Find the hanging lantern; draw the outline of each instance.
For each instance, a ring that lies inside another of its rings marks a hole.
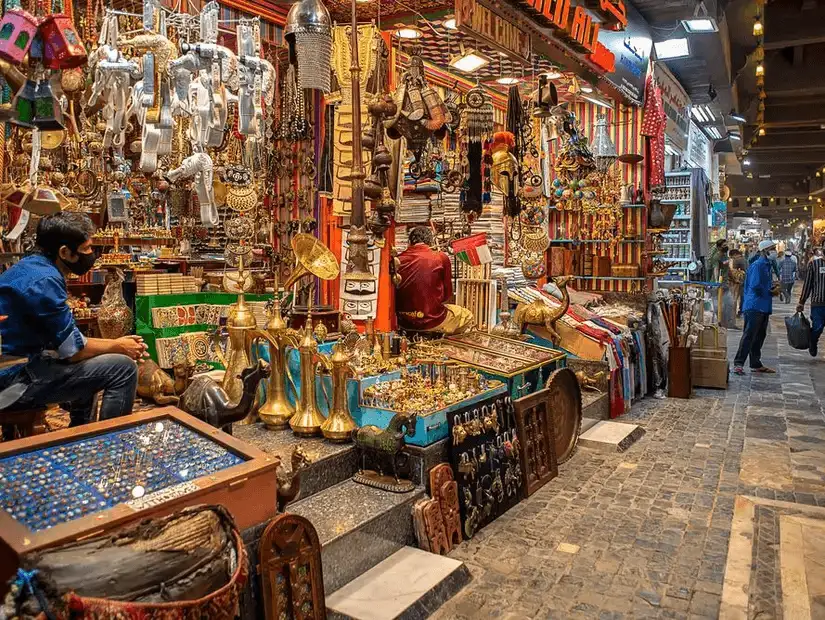
[[[615,145],[609,135],[606,115],[600,113],[597,117],[595,130],[591,145],[591,150],[595,158],[597,169],[603,172],[607,171],[617,159],[617,151]]]
[[[18,125],[31,128],[36,127],[43,131],[55,131],[65,129],[62,120],[62,110],[54,97],[48,80],[37,81],[28,80],[15,96],[12,105],[16,117],[11,121]]]
[[[332,23],[329,12],[321,0],[300,0],[292,5],[287,16],[284,32],[290,51],[290,58],[297,61],[298,74],[297,80],[300,89],[316,89],[326,93],[330,92],[332,41]]]
[[[17,125],[30,128],[34,127],[33,121],[35,114],[35,102],[37,91],[37,82],[31,80],[27,80],[16,94],[12,103],[12,108],[14,112],[14,117],[11,122]]]
[[[21,64],[30,48],[37,32],[38,23],[36,18],[28,12],[19,8],[12,8],[7,11],[0,22],[0,57],[14,64]]]
[[[43,216],[53,214],[61,211],[63,207],[68,201],[61,193],[47,186],[38,186],[31,189],[28,193],[21,207],[32,213]]]
[[[79,67],[86,63],[87,58],[85,49],[74,27],[72,20],[64,14],[54,14],[46,17],[40,25],[39,31],[44,44],[44,65],[51,69],[71,69]]]

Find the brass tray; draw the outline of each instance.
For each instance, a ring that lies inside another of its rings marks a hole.
[[[450,358],[473,366],[482,370],[507,378],[511,378],[519,374],[533,370],[541,366],[546,362],[533,362],[506,355],[501,353],[474,347],[464,343],[445,340],[439,343],[439,349]]]
[[[532,362],[545,363],[556,361],[565,357],[565,353],[543,347],[493,335],[480,331],[474,331],[458,336],[452,336],[445,339],[449,341],[465,344],[473,348],[481,349],[494,354],[497,356],[502,355]]]
[[[549,378],[546,387],[549,392],[548,399],[552,406],[554,429],[555,450],[558,464],[561,465],[571,458],[575,452],[581,427],[582,415],[581,393],[578,381],[573,371],[567,368],[556,370]]]

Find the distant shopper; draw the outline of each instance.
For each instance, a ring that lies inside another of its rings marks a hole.
[[[759,256],[749,267],[745,278],[743,310],[745,316],[744,329],[734,361],[734,374],[744,375],[744,363],[749,358],[751,372],[775,373],[775,370],[763,365],[761,359],[761,351],[766,336],[769,319],[772,312],[772,272],[771,261],[776,259],[776,243],[770,240],[763,240],[758,245]]]
[[[812,326],[811,341],[809,347],[809,352],[812,357],[816,357],[818,350],[818,341],[825,326],[825,260],[820,249],[816,249],[812,258],[807,267],[802,290],[796,310],[801,313],[809,296],[811,303],[811,320]]]
[[[733,293],[737,317],[742,315],[743,287],[745,278],[748,267],[747,261],[740,250],[736,249],[732,249],[729,254],[730,258],[730,262],[729,279],[731,283],[731,289]]]
[[[790,253],[783,254],[779,253],[779,258],[781,293],[781,299],[786,304],[791,302],[792,291],[797,273],[797,266]]]

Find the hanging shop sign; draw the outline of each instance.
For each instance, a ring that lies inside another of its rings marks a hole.
[[[455,4],[456,24],[459,30],[510,56],[516,56],[520,60],[529,61],[531,52],[530,36],[525,31],[515,24],[499,15],[489,8],[480,4],[474,0],[456,0]]]
[[[654,78],[662,92],[664,108],[667,119],[665,133],[675,147],[684,152],[687,147],[687,138],[690,121],[689,109],[690,100],[684,89],[662,61],[657,61],[653,63],[654,71]]]
[[[624,0],[584,0],[583,4],[603,21],[603,27],[608,27],[613,30],[621,30],[625,28],[628,22],[627,15],[627,7]]]
[[[652,39],[649,26],[642,15],[630,5],[625,5],[627,20],[625,30],[612,30],[601,28],[598,35],[599,47],[587,58],[605,71],[603,78],[621,92],[629,102],[639,106],[643,105],[645,85],[652,45]],[[612,53],[613,68],[609,70],[604,59],[609,59]]]
[[[701,130],[697,124],[690,120],[689,126],[687,154],[687,161],[690,166],[700,168],[705,171],[706,175],[711,179],[710,141]]]
[[[595,21],[584,5],[571,6],[571,0],[521,0],[521,3],[541,21],[554,30],[556,35],[563,40],[574,50],[584,53],[595,53],[601,27],[600,23]]]

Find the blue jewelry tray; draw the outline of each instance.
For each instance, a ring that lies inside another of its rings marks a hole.
[[[274,473],[278,460],[173,407],[164,407],[146,412],[0,444],[0,564],[9,551],[17,555],[105,531],[128,521],[167,514],[195,504],[222,504],[230,511],[239,527],[244,528],[263,522],[275,515],[277,481]]]

